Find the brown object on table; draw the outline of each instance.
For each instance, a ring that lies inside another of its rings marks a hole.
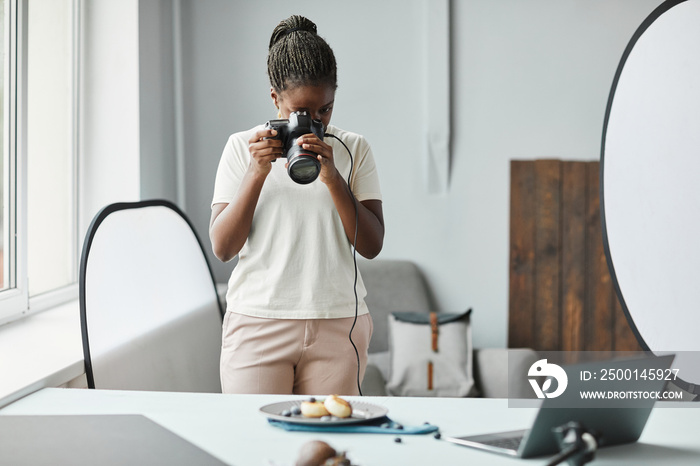
[[[301,447],[298,458],[294,466],[323,466],[327,460],[336,456],[336,451],[330,445],[325,442],[317,440],[313,440],[306,443]]]
[[[344,452],[341,453],[334,457],[327,459],[323,466],[352,466],[351,462],[347,459]]]

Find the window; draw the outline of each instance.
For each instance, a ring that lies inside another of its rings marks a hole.
[[[30,0],[28,9],[27,116],[27,264],[29,297],[36,296],[69,285],[75,281],[76,244],[76,188],[74,155],[77,145],[75,140],[76,114],[74,83],[72,23],[73,19],[72,0]]]
[[[0,323],[16,319],[28,313],[76,295],[78,254],[77,217],[78,81],[78,25],[77,0],[0,0],[3,4],[3,83],[2,194],[2,284],[0,295]]]
[[[2,52],[2,65],[0,68],[0,80],[2,84],[0,91],[0,123],[2,130],[0,133],[0,151],[2,155],[2,165],[0,165],[0,209],[2,209],[0,217],[0,290],[6,290],[8,287],[9,271],[9,265],[10,259],[6,252],[8,249],[8,211],[7,204],[9,200],[6,191],[9,191],[8,180],[6,180],[6,175],[8,171],[8,151],[6,146],[9,130],[6,126],[6,122],[8,121],[6,107],[6,97],[9,93],[8,87],[9,83],[7,78],[9,58],[9,46],[7,38],[9,32],[7,26],[6,4],[5,0],[0,0],[0,49]]]

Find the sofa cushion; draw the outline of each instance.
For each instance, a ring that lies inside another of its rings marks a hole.
[[[394,260],[366,260],[360,259],[357,264],[367,292],[365,300],[373,320],[374,327],[373,334],[369,347],[369,354],[388,350],[388,317],[391,312],[398,311],[417,311],[426,312],[435,309],[428,288],[420,271],[416,265],[410,261]]]
[[[469,317],[470,311],[459,314],[430,314],[415,312],[394,312],[389,318],[389,335],[390,373],[386,388],[389,394],[407,396],[443,396],[462,397],[470,394],[474,386],[472,359],[471,329]]]
[[[361,385],[362,395],[367,396],[387,396],[385,384],[385,378],[380,367],[371,361],[368,361],[364,376]],[[374,353],[371,355],[379,355],[385,353]]]

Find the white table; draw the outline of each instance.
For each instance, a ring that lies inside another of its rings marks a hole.
[[[544,459],[521,460],[471,449],[435,439],[430,435],[403,435],[401,444],[395,442],[396,435],[358,434],[335,434],[288,432],[270,425],[258,411],[261,406],[274,402],[288,400],[290,396],[264,395],[231,395],[46,388],[26,397],[0,410],[0,415],[61,414],[142,414],[229,464],[258,466],[271,464],[292,465],[302,444],[313,439],[324,440],[338,450],[346,450],[353,463],[364,466],[482,464],[544,464]],[[529,427],[537,411],[531,408],[509,408],[506,399],[445,399],[384,397],[364,397],[363,401],[387,407],[391,418],[406,425],[417,425],[427,421],[440,426],[443,435],[465,435]],[[700,421],[700,406],[666,402],[656,405],[639,443],[606,448],[598,451],[594,465],[649,464],[700,465],[700,437],[697,432]]]

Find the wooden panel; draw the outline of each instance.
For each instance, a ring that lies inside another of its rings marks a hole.
[[[575,351],[583,347],[584,335],[584,315],[586,278],[585,274],[586,266],[586,239],[587,188],[587,164],[583,162],[562,163],[562,318],[562,342],[561,349],[567,351]]]
[[[588,166],[588,186],[587,239],[588,254],[587,277],[587,322],[584,349],[592,351],[608,351],[613,349],[614,322],[611,306],[611,294],[613,290],[603,247],[599,199],[599,179],[598,168],[597,164]]]
[[[534,338],[541,350],[558,350],[560,343],[560,236],[559,232],[560,214],[560,162],[555,160],[537,160],[535,164],[536,185],[535,190],[535,293]]]
[[[614,351],[642,351],[642,347],[637,340],[628,322],[621,304],[615,292],[612,293],[612,302],[615,325],[614,334]]]
[[[511,180],[509,326],[509,347],[530,347],[538,350],[589,351],[636,351],[641,350],[628,324],[613,288],[603,249],[599,199],[599,162],[564,162],[556,160],[511,161]]]
[[[510,255],[510,268],[509,287],[510,291],[509,308],[509,347],[529,347],[533,339],[534,321],[533,317],[535,309],[534,302],[534,202],[535,181],[534,164],[530,162],[511,161],[511,176]]]

